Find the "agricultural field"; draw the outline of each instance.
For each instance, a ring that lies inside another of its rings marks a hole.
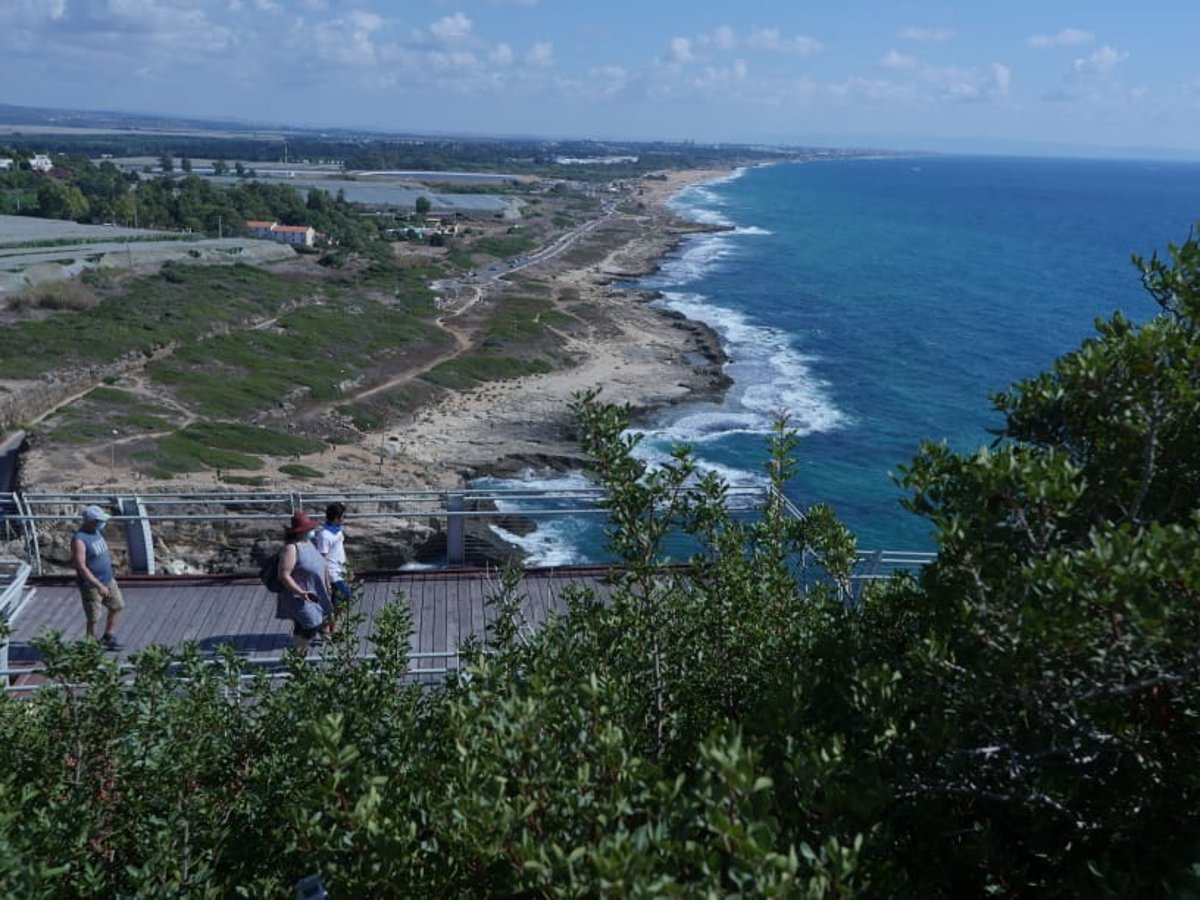
[[[291,259],[296,253],[291,247],[271,241],[242,238],[204,239],[181,233],[75,223],[70,221],[19,216],[0,216],[0,297],[17,293],[37,285],[74,278],[86,271],[95,269],[142,270],[159,266],[170,261],[225,264],[237,262],[256,264]]]
[[[35,244],[40,245],[56,241],[81,242],[99,242],[116,240],[143,239],[154,237],[178,237],[170,232],[128,228],[112,225],[97,225],[83,224],[65,220],[20,216],[0,215],[0,253],[25,245]]]

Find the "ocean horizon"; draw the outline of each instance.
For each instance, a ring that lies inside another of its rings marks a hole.
[[[721,402],[696,402],[662,411],[645,427],[640,452],[652,462],[680,443],[692,446],[702,466],[739,485],[765,484],[766,439],[777,414],[784,413],[799,437],[799,470],[787,493],[801,508],[827,502],[867,549],[930,550],[935,548],[927,523],[903,510],[894,476],[927,439],[966,452],[991,444],[1001,421],[988,396],[1050,368],[1055,360],[1095,334],[1095,321],[1119,311],[1140,322],[1160,311],[1142,286],[1130,256],[1165,252],[1168,242],[1181,243],[1200,218],[1200,163],[986,157],[915,156],[827,160],[752,167],[680,191],[672,205],[684,217],[728,229],[687,237],[638,288],[661,292],[659,304],[715,328],[726,350],[732,386]],[[526,549],[543,565],[593,558],[596,536],[564,524],[560,533],[539,532]],[[581,484],[582,475],[538,482],[547,487]]]

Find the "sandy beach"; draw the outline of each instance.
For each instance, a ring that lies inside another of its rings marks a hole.
[[[678,171],[637,182],[623,206],[577,238],[580,245],[602,246],[605,254],[580,266],[566,252],[529,265],[519,274],[542,284],[556,297],[569,298],[570,308],[585,313],[588,331],[563,336],[572,365],[546,374],[485,383],[469,391],[439,391],[430,402],[378,432],[297,461],[323,473],[320,479],[293,480],[281,472],[270,477],[275,490],[343,490],[453,487],[479,474],[515,475],[525,470],[566,470],[583,463],[571,438],[570,398],[582,390],[599,389],[603,400],[630,404],[641,413],[687,400],[719,395],[726,385],[718,339],[707,327],[650,305],[646,293],[613,284],[656,269],[658,262],[687,234],[704,228],[676,217],[667,201],[687,185],[728,176],[730,169]],[[134,481],[151,490],[191,491],[220,489],[217,473],[205,473],[158,484],[134,477],[108,447],[45,447],[34,441],[21,460],[20,490],[88,491]],[[511,283],[500,278],[476,293],[473,303],[502,303]],[[451,307],[444,318],[449,331],[458,312]]]

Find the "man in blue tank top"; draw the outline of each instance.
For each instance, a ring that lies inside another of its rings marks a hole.
[[[104,634],[101,641],[105,649],[114,652],[122,649],[115,636],[115,627],[124,602],[114,575],[111,556],[102,533],[109,517],[99,506],[90,505],[82,510],[80,527],[74,534],[71,542],[72,560],[76,573],[86,620],[86,633],[89,638],[94,638],[102,606],[107,610]]]

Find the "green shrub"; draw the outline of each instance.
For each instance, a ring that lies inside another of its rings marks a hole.
[[[506,356],[497,356],[484,352],[464,354],[439,364],[423,376],[425,380],[442,387],[461,390],[469,388],[480,382],[505,380],[532,374],[543,374],[551,371],[551,366],[541,359],[528,361]]]
[[[320,471],[304,465],[295,463],[290,463],[279,466],[279,471],[284,474],[299,478],[310,479],[324,477],[324,473]]]

